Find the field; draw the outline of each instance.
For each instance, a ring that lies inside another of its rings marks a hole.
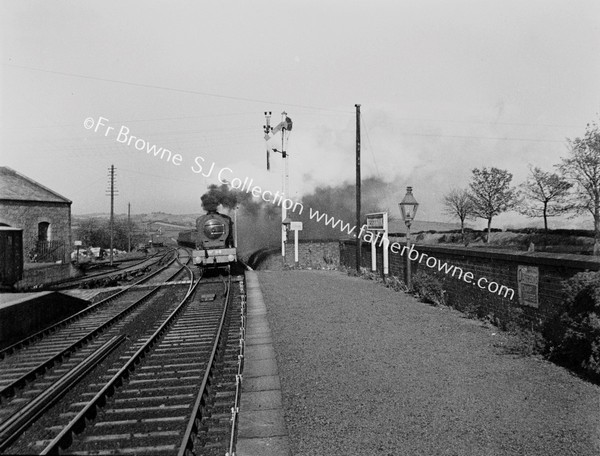
[[[540,230],[517,230],[526,232],[504,231],[492,231],[489,245],[485,243],[487,233],[483,231],[470,231],[466,232],[464,242],[460,232],[424,232],[413,235],[413,241],[422,244],[436,244],[467,245],[471,247],[481,247],[508,250],[529,251],[532,247],[536,251],[541,252],[564,253],[591,255],[593,251],[594,239],[591,231],[577,230],[552,230],[547,234]]]

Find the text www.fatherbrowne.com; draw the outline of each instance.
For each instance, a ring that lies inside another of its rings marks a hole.
[[[469,271],[465,271],[460,267],[443,262],[439,259],[417,250],[414,245],[408,246],[396,242],[390,243],[388,239],[380,232],[375,235],[371,232],[367,230],[367,225],[363,225],[358,235],[359,238],[366,242],[372,243],[389,250],[393,253],[398,253],[402,256],[406,255],[410,261],[417,261],[419,264],[423,263],[432,270],[436,270],[444,273],[464,282],[498,295],[512,300],[515,294],[514,289],[499,284],[484,277],[476,279],[474,274]],[[333,228],[339,227],[340,231],[349,235],[355,235],[356,227],[342,221],[326,214],[309,208],[309,216],[311,220],[315,220]]]

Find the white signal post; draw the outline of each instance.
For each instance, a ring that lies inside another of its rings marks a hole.
[[[379,233],[381,232],[383,243],[381,244],[383,249],[383,271],[384,275],[389,275],[389,254],[388,249],[389,245],[388,234],[388,212],[382,212],[378,213],[367,214],[367,230],[375,233],[375,238],[371,243],[371,267],[373,272],[376,271],[376,245],[379,241]]]
[[[281,149],[283,164],[284,164],[283,171],[283,180],[282,184],[283,190],[283,198],[287,197],[288,192],[289,180],[288,162],[287,155],[285,149],[285,127],[282,127],[282,149]],[[285,262],[285,244],[287,240],[287,228],[286,224],[287,214],[287,210],[284,204],[282,204],[282,245],[281,243],[283,261]],[[286,112],[282,112],[282,122],[284,122],[287,116]]]
[[[282,114],[282,120],[274,129],[270,124],[271,112],[265,112],[266,124],[263,126],[265,134],[265,140],[268,142],[271,137],[281,130],[281,152],[275,148],[270,149],[267,143],[267,170],[270,170],[270,151],[282,153],[283,164],[282,183],[283,191],[282,200],[286,197],[289,191],[289,171],[288,158],[285,145],[286,137],[285,133],[290,131],[292,127],[292,123],[285,111]],[[282,235],[281,242],[281,253],[283,261],[285,262],[285,244],[287,240],[287,233],[290,222],[287,218],[287,210],[284,204],[282,204],[282,220],[281,231]]]
[[[294,253],[295,265],[298,266],[299,259],[298,254],[298,231],[300,231],[304,228],[302,222],[290,222],[290,229],[295,232],[294,233],[294,244],[295,248]]]

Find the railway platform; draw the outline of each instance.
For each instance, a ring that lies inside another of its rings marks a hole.
[[[246,274],[247,306],[247,316],[244,371],[236,454],[238,456],[285,456],[290,454],[287,432],[284,420],[280,381],[272,335],[266,315],[267,311],[258,280],[257,273],[249,270]]]
[[[565,369],[537,357],[517,355],[509,350],[510,338],[495,327],[466,317],[453,309],[421,303],[412,296],[386,288],[382,284],[334,271],[291,270],[287,271],[257,271],[260,286],[251,274],[248,286],[249,313],[248,358],[245,368],[237,455],[290,454],[294,456],[345,455],[461,455],[582,455],[600,455],[600,387],[575,376]],[[281,440],[281,452],[268,448]]]
[[[11,344],[39,331],[52,324],[70,316],[85,308],[89,305],[89,301],[76,296],[54,291],[47,291],[43,292],[17,293],[0,293],[0,349],[10,346]]]

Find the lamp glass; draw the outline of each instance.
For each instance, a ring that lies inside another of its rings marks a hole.
[[[399,205],[402,217],[405,222],[410,222],[415,219],[416,214],[419,204],[414,197],[412,193],[412,187],[407,187],[407,192],[401,203]]]

